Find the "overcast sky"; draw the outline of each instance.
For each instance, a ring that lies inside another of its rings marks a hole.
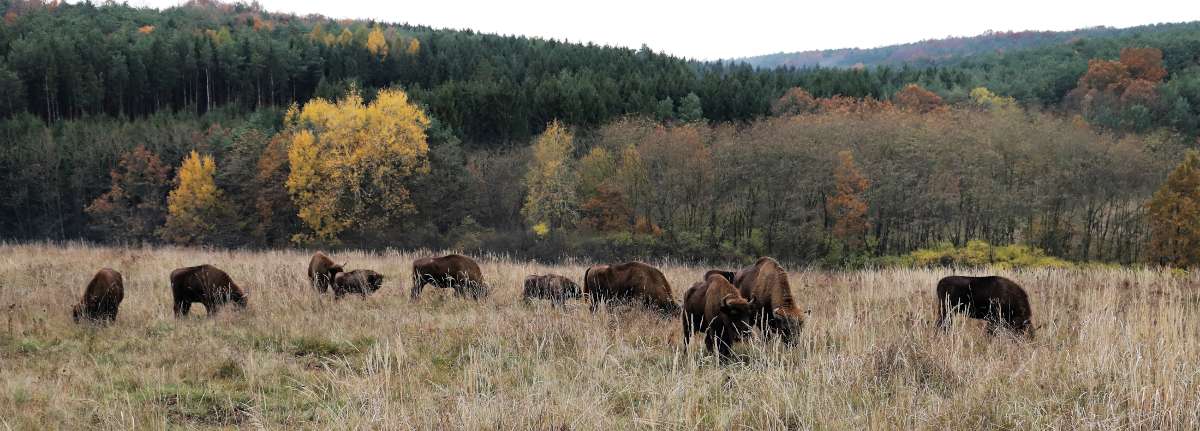
[[[780,52],[851,47],[871,47],[952,36],[972,36],[988,30],[1065,30],[1102,25],[1120,27],[1154,23],[1200,20],[1200,0],[1083,1],[1079,0],[1015,0],[980,2],[947,0],[893,1],[858,0],[784,1],[738,0],[719,2],[697,1],[625,0],[556,1],[546,0],[472,1],[452,0],[384,1],[350,0],[259,0],[266,10],[301,14],[316,13],[337,18],[371,18],[383,21],[427,25],[440,28],[468,28],[489,33],[514,34],[633,47],[645,44],[655,50],[697,59],[731,58]],[[130,5],[160,7],[182,4],[183,0],[128,0]]]

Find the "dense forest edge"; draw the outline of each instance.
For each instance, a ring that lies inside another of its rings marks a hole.
[[[492,251],[550,260],[572,255],[598,259],[659,258],[733,262],[767,254],[790,261],[844,268],[875,264],[1061,266],[1084,262],[1195,265],[1200,259],[1200,157],[1192,152],[1200,126],[1200,25],[1195,23],[1127,29],[1045,46],[976,55],[946,62],[838,68],[758,68],[742,62],[696,62],[651,51],[380,22],[270,13],[253,4],[198,1],[160,11],[123,5],[0,0],[0,237],[7,241],[76,240],[126,244],[159,243],[228,247],[452,248],[471,252]]]

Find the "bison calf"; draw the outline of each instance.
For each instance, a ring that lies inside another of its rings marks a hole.
[[[369,294],[374,292],[380,289],[383,281],[383,276],[375,271],[358,269],[360,270],[356,270],[337,274],[334,280],[333,287],[335,298],[339,299],[344,295],[348,293],[356,293],[360,295],[364,298]]]
[[[75,322],[90,321],[101,323],[109,323],[115,321],[118,312],[118,308],[123,299],[123,279],[121,273],[109,268],[103,268],[97,272],[86,288],[79,303],[72,308],[72,316]]]
[[[584,292],[590,298],[592,311],[596,310],[601,301],[622,302],[633,300],[639,300],[646,306],[657,309],[668,315],[673,315],[679,312],[679,305],[674,301],[670,286],[665,277],[658,269],[640,262],[628,262],[614,265],[599,265],[591,267],[584,273]]]
[[[694,284],[684,295],[682,319],[683,341],[685,348],[694,332],[705,332],[705,345],[708,352],[712,353],[715,347],[720,359],[729,358],[732,344],[740,339],[749,328],[749,323],[753,316],[753,304],[745,299],[735,287],[722,274],[710,272],[705,281]]]
[[[531,299],[538,298],[547,299],[557,306],[563,306],[568,299],[577,299],[581,297],[581,292],[579,287],[575,282],[568,278],[557,274],[549,274],[545,275],[531,275],[526,277],[524,282],[523,299],[528,304]]]
[[[343,272],[343,265],[339,265],[322,252],[317,252],[311,257],[308,272],[308,276],[312,285],[318,292],[323,293],[332,285],[337,274]]]
[[[247,295],[232,280],[225,272],[211,265],[202,265],[177,269],[171,273],[170,278],[174,301],[174,312],[176,317],[182,317],[188,315],[192,303],[198,302],[204,305],[208,316],[213,316],[225,304],[231,302],[238,307],[244,309],[247,304]]]
[[[952,314],[958,312],[964,313],[972,318],[986,320],[987,330],[990,335],[1000,326],[1005,326],[1020,334],[1025,334],[1031,323],[1031,308],[1025,291],[1013,281],[1002,277],[994,276],[981,277],[949,276],[940,280],[937,285],[937,296],[940,303],[938,325],[942,330],[948,329],[951,324]]]
[[[436,287],[453,289],[456,295],[462,297],[469,295],[474,299],[487,296],[488,288],[483,282],[481,271],[477,263],[466,256],[452,254],[447,256],[419,259],[413,262],[413,274],[411,296],[415,301],[425,284],[430,284]]]

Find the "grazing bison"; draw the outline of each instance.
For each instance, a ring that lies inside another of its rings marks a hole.
[[[994,276],[981,277],[949,276],[938,281],[936,292],[940,305],[939,327],[944,330],[948,329],[951,323],[951,313],[962,312],[972,318],[986,320],[987,330],[990,335],[1000,326],[1006,326],[1018,333],[1025,333],[1031,322],[1031,308],[1025,291],[1013,281],[1002,277]]]
[[[208,316],[214,316],[227,302],[232,302],[238,307],[244,309],[247,304],[247,295],[232,280],[225,272],[213,266],[207,265],[180,268],[173,271],[170,276],[171,285],[174,298],[174,312],[176,317],[182,317],[188,315],[192,303],[198,302],[204,305]]]
[[[375,271],[359,269],[348,272],[339,273],[335,277],[332,286],[335,298],[339,299],[344,295],[348,293],[356,293],[360,295],[364,298],[369,294],[374,292],[381,288],[383,280],[383,276]]]
[[[123,299],[123,279],[121,273],[109,268],[103,268],[97,272],[86,288],[79,303],[74,306],[72,310],[73,319],[77,323],[84,321],[103,323],[109,323],[115,321],[118,312],[118,308]]]
[[[738,289],[731,284],[722,274],[710,271],[705,281],[694,284],[684,295],[682,321],[684,346],[686,347],[695,331],[705,332],[705,345],[708,352],[713,352],[715,345],[719,358],[723,359],[730,356],[732,344],[740,339],[747,330],[754,313],[753,309],[754,305],[743,297]]]
[[[702,279],[706,280],[709,276],[714,274],[719,275],[724,278],[731,283],[735,281],[736,272],[732,271],[720,270],[708,270],[704,275]]]
[[[545,275],[531,275],[526,277],[524,282],[523,299],[528,304],[531,299],[538,298],[547,299],[557,306],[563,306],[568,299],[577,299],[581,297],[581,292],[579,286],[572,280],[566,277],[555,274],[549,274]]]
[[[599,265],[591,267],[584,273],[584,293],[588,295],[591,301],[591,308],[594,312],[601,301],[620,302],[637,299],[647,306],[658,309],[667,314],[673,315],[679,311],[679,305],[674,301],[670,286],[665,277],[658,269],[640,262],[629,262],[615,265]]]
[[[344,272],[344,266],[336,264],[333,260],[323,253],[318,251],[311,257],[308,269],[308,276],[314,289],[321,293],[325,293],[332,284],[338,273]]]
[[[734,276],[735,284],[743,296],[755,304],[753,324],[766,335],[779,334],[784,343],[792,343],[802,328],[807,312],[801,310],[796,304],[788,281],[787,272],[771,257],[762,257],[753,265],[742,269]]]
[[[482,278],[481,270],[475,261],[465,256],[454,254],[441,257],[423,258],[413,261],[413,284],[411,292],[411,299],[417,299],[424,285],[429,284],[441,288],[452,288],[457,296],[465,296],[469,294],[474,299],[487,296],[488,289]]]

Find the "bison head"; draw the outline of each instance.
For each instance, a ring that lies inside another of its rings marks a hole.
[[[783,341],[789,343],[793,340],[793,336],[800,332],[805,322],[805,317],[811,311],[802,311],[797,307],[793,305],[776,307],[772,312],[772,325],[781,330]]]

